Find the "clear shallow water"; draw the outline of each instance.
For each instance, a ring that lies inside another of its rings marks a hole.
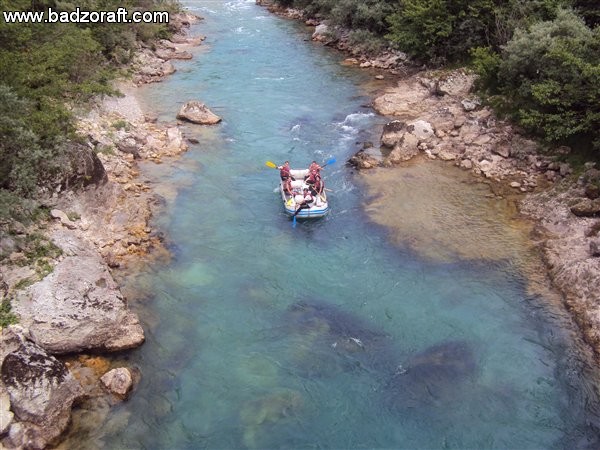
[[[596,412],[591,381],[582,375],[590,368],[574,352],[570,323],[560,313],[543,309],[544,300],[527,294],[526,282],[510,260],[420,260],[417,254],[393,246],[385,230],[369,222],[363,211],[366,193],[343,162],[384,120],[368,111],[360,86],[367,81],[363,72],[339,66],[340,56],[304,40],[308,36],[300,25],[271,16],[252,1],[207,1],[185,2],[206,19],[198,28],[206,36],[208,49],[159,86],[147,89],[147,103],[169,121],[183,102],[198,97],[225,119],[213,128],[187,128],[201,141],[172,166],[146,166],[147,175],[165,179],[178,189],[165,191],[168,211],[156,221],[171,240],[174,261],[128,281],[130,285],[154,294],[140,313],[145,322],[148,342],[128,355],[128,363],[140,367],[143,377],[132,399],[114,408],[102,429],[90,435],[84,445],[111,448],[551,448],[594,447]],[[291,226],[274,191],[278,173],[264,166],[265,161],[290,160],[296,167],[335,156],[339,163],[325,169],[332,213],[324,220]]]

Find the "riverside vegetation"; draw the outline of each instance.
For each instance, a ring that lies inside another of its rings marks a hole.
[[[118,94],[110,82],[118,76],[127,75],[128,64],[132,62],[137,47],[141,44],[148,46],[157,39],[169,37],[175,31],[169,24],[55,23],[51,25],[35,23],[8,24],[2,20],[0,26],[0,231],[5,243],[12,242],[22,224],[36,223],[48,219],[50,210],[44,201],[54,193],[87,185],[94,181],[90,173],[95,160],[84,139],[76,134],[75,108],[85,105],[95,96],[106,94]],[[77,6],[85,10],[114,10],[124,6],[129,12],[138,11],[166,10],[173,14],[180,10],[175,2],[148,0],[143,1],[87,0],[73,4],[67,2],[11,0],[1,2],[4,11],[41,11],[50,7],[57,11],[73,11]],[[40,239],[17,239],[27,254],[44,258],[44,248],[49,244]],[[14,320],[8,299],[2,301],[1,323],[5,324]],[[9,247],[0,249],[0,258],[9,257]]]

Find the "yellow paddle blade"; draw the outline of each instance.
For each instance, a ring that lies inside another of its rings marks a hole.
[[[277,168],[277,165],[270,161],[265,162],[266,166],[270,167],[271,168]]]

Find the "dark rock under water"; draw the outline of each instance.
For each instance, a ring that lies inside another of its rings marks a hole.
[[[364,320],[333,305],[317,301],[300,301],[291,305],[284,315],[287,334],[296,342],[290,355],[291,370],[304,377],[323,377],[334,376],[339,373],[360,370],[371,372],[375,383],[382,382],[380,389],[385,399],[392,409],[440,404],[452,401],[466,381],[473,379],[477,368],[474,351],[467,341],[450,341],[437,344],[409,357],[404,364],[398,366],[401,345],[392,341],[386,333]]]
[[[315,376],[319,377],[332,376],[341,371],[360,370],[379,370],[390,363],[391,340],[385,333],[355,316],[327,303],[312,301],[300,301],[290,306],[284,315],[283,319],[286,326],[286,332],[296,343],[290,360],[293,372],[309,377]]]
[[[459,397],[463,386],[467,381],[472,380],[476,373],[476,362],[474,352],[469,343],[462,341],[448,341],[428,348],[409,358],[405,366],[399,366],[383,390],[387,402],[391,409],[416,408],[430,406],[447,406]]]

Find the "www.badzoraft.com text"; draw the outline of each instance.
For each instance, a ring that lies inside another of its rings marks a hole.
[[[78,7],[73,11],[56,11],[51,8],[44,11],[2,11],[4,22],[8,24],[23,23],[160,23],[169,23],[169,12],[165,11],[136,11],[129,13],[126,8],[121,7],[114,11],[90,11],[82,10]]]

